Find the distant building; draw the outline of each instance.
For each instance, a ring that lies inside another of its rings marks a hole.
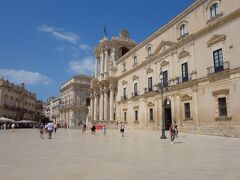
[[[52,96],[47,99],[47,103],[44,104],[44,114],[48,119],[49,117],[49,120],[53,121],[53,123],[61,125],[63,124],[62,120],[60,118],[60,113],[59,108],[60,110],[61,99],[60,97],[56,97]]]
[[[16,120],[30,120],[35,121],[35,117],[36,111],[35,113],[36,103],[37,99],[35,94],[26,90],[24,86],[24,84],[18,85],[11,83],[7,80],[6,80],[2,79],[0,79],[0,117],[4,117]]]
[[[88,112],[88,108],[86,107],[90,105],[90,87],[91,77],[90,77],[83,75],[78,75],[80,76],[75,76],[71,79],[63,84],[60,89],[61,95],[60,116],[61,122],[62,122],[64,126],[65,124],[69,127],[77,127],[82,124],[85,123]]]
[[[43,118],[45,118],[43,111],[43,102],[39,100],[37,101],[36,101],[35,116],[35,121],[37,122],[41,122]]]

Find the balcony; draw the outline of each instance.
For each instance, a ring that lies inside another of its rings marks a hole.
[[[145,94],[148,93],[152,92],[153,90],[152,86],[151,88],[144,88],[144,92]]]
[[[184,77],[177,77],[176,79],[176,83],[179,84],[192,80],[192,77],[190,73],[189,75],[188,75]]]
[[[125,96],[121,96],[121,100],[124,101],[122,100],[127,100],[127,95],[123,95]]]
[[[139,92],[137,91],[132,93],[131,94],[132,99],[133,98],[139,96]]]
[[[229,62],[225,62],[223,63],[222,63],[218,66],[214,66],[207,68],[207,75],[209,75],[220,72],[227,70],[231,69],[230,68],[230,63]]]

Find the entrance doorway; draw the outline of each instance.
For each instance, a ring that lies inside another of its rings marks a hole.
[[[168,99],[167,98],[164,102],[164,108],[163,106],[164,110],[164,114],[165,122],[164,120],[165,126],[165,130],[169,130],[170,127],[172,123],[172,118],[171,105],[171,101]]]
[[[172,122],[171,108],[166,108],[164,109],[165,119],[165,130],[169,130],[170,127]]]

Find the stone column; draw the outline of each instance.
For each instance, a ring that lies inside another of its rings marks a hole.
[[[104,111],[104,89],[101,89],[100,92],[100,96],[99,111],[99,119],[100,121],[104,120],[104,113],[103,115]]]
[[[107,48],[104,52],[105,54],[104,58],[105,56],[104,63],[104,79],[106,79],[107,75],[108,61],[109,57],[108,59],[108,51]]]
[[[108,119],[108,90],[109,89],[105,88],[104,95],[104,120],[107,121]]]
[[[103,78],[104,72],[104,58],[105,60],[104,51],[101,56],[101,73],[100,71],[101,75],[101,78]]]
[[[98,107],[98,96],[95,92],[94,101],[94,116],[93,120],[96,121],[98,121],[97,113],[99,108]]]
[[[90,111],[89,114],[92,121],[94,117],[94,97],[92,94],[90,102]]]
[[[98,75],[98,58],[96,56],[95,61],[95,77],[99,76]]]
[[[114,119],[114,89],[112,86],[110,89],[110,121],[113,121]]]

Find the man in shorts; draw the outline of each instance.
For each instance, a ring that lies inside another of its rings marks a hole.
[[[54,125],[52,121],[50,121],[47,125],[48,135],[49,135],[48,139],[52,139],[52,134],[54,129]]]

